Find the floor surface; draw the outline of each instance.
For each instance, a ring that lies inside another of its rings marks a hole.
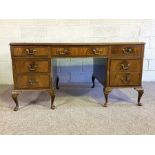
[[[11,98],[11,94],[12,86],[0,86],[0,134],[27,134],[38,135],[61,134],[74,135],[81,134],[92,135],[101,134],[99,135],[110,134],[128,135],[135,134],[155,134],[155,83],[151,82],[143,84],[145,92],[141,100],[143,104],[141,107],[137,106],[137,92],[132,89],[114,89],[109,96],[109,106],[106,108],[103,107],[104,100],[105,101],[102,90],[102,86],[98,85],[93,89],[91,88],[91,84],[83,84],[77,85],[73,84],[60,86],[60,90],[56,90],[56,96],[55,101],[56,109],[51,111],[50,107],[50,99],[49,95],[45,92],[33,92],[35,93],[26,92],[19,95],[20,110],[17,112],[13,112],[14,103]]]

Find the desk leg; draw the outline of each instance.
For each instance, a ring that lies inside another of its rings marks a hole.
[[[107,107],[108,105],[108,97],[109,93],[113,90],[110,88],[106,87],[102,90],[104,91],[105,100],[104,107]]]
[[[144,93],[144,89],[140,87],[141,88],[134,88],[138,93],[138,98],[137,103],[138,101],[138,106],[142,106],[142,103],[140,101],[141,98]]]
[[[92,84],[93,82],[92,88],[96,87],[95,86],[95,76],[92,75]]]
[[[55,97],[55,93],[54,90],[52,90],[48,91],[48,92],[51,97],[51,109],[55,109],[54,101]]]
[[[57,77],[56,80],[56,89],[59,89],[59,77]]]
[[[16,105],[14,109],[14,111],[18,111],[19,109],[19,107],[18,98],[17,98],[20,92],[18,91],[14,91],[16,90],[12,91],[12,98],[14,101]]]

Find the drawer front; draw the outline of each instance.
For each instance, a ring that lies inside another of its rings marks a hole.
[[[111,55],[114,56],[138,56],[136,57],[142,56],[143,50],[142,51],[142,46],[138,45],[120,45],[116,46],[112,46],[111,49]]]
[[[115,73],[110,73],[110,86],[139,86],[140,84],[140,80],[141,82],[140,78],[140,76],[141,78],[140,73],[123,73],[113,72]]]
[[[108,52],[109,48],[107,47],[54,47],[56,48],[52,48],[52,56],[61,57],[67,57],[82,56],[107,56],[108,54]]]
[[[45,89],[50,88],[50,76],[47,74],[43,75],[45,74],[41,75],[21,75],[17,76],[17,78],[15,86],[18,89],[38,89],[40,88]]]
[[[31,47],[33,46],[20,47],[16,46],[18,47],[13,47],[12,50],[12,55],[16,57],[20,56],[29,57],[48,57],[49,55],[49,48],[47,47]]]
[[[27,60],[23,59],[25,60],[21,59],[16,59],[14,63],[15,63],[15,69],[16,73],[23,73],[38,72],[44,72],[42,73],[46,72],[50,72],[50,61],[48,60],[43,60],[29,59]]]
[[[111,60],[110,63],[110,71],[113,72],[118,72],[116,71],[123,72],[129,72],[127,71],[134,72],[139,72],[141,71],[142,61],[141,59],[135,59],[133,60],[129,59],[125,60],[121,59],[123,60]]]
[[[107,56],[108,55],[109,47],[88,47],[90,48],[86,48],[85,47],[84,52],[87,56]]]

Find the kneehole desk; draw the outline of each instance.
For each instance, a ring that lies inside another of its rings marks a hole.
[[[89,57],[93,57],[93,73],[92,77],[93,89],[95,86],[95,78],[103,85],[103,89],[105,100],[104,107],[107,107],[108,101],[108,95],[112,90],[114,88],[133,88],[138,91],[138,105],[141,106],[140,100],[144,92],[142,85],[142,72],[144,52],[144,47],[145,43],[141,42],[134,43],[132,42],[123,43],[10,43],[10,47],[12,60],[12,64],[14,84],[14,88],[12,92],[12,97],[16,105],[13,111],[17,111],[19,109],[18,96],[20,92],[27,91],[37,91],[35,90],[47,91],[51,97],[51,109],[55,109],[54,101],[55,95],[54,87],[55,88],[59,89],[59,78],[57,74],[56,63],[56,59],[52,58],[63,58],[67,57],[74,58],[80,57],[82,58]]]

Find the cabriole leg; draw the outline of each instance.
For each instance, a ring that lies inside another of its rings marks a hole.
[[[96,87],[95,86],[95,76],[92,76],[92,84],[93,82],[92,88]]]
[[[59,77],[57,77],[56,80],[56,89],[59,89]]]
[[[49,91],[49,95],[51,96],[51,109],[55,109],[54,101],[55,97],[55,93],[54,90],[50,90],[52,91]]]
[[[138,106],[142,106],[142,103],[140,102],[141,98],[144,93],[144,89],[142,88],[135,88],[135,89],[138,93],[138,98],[137,103],[138,101]]]
[[[107,87],[108,88],[104,88],[103,90],[105,98],[104,108],[105,107],[109,106],[108,105],[108,97],[109,93],[113,90],[112,89]]]
[[[13,91],[12,94],[12,98],[14,101],[16,105],[14,109],[14,111],[18,111],[19,109],[18,98],[17,98],[20,92],[17,91]]]

